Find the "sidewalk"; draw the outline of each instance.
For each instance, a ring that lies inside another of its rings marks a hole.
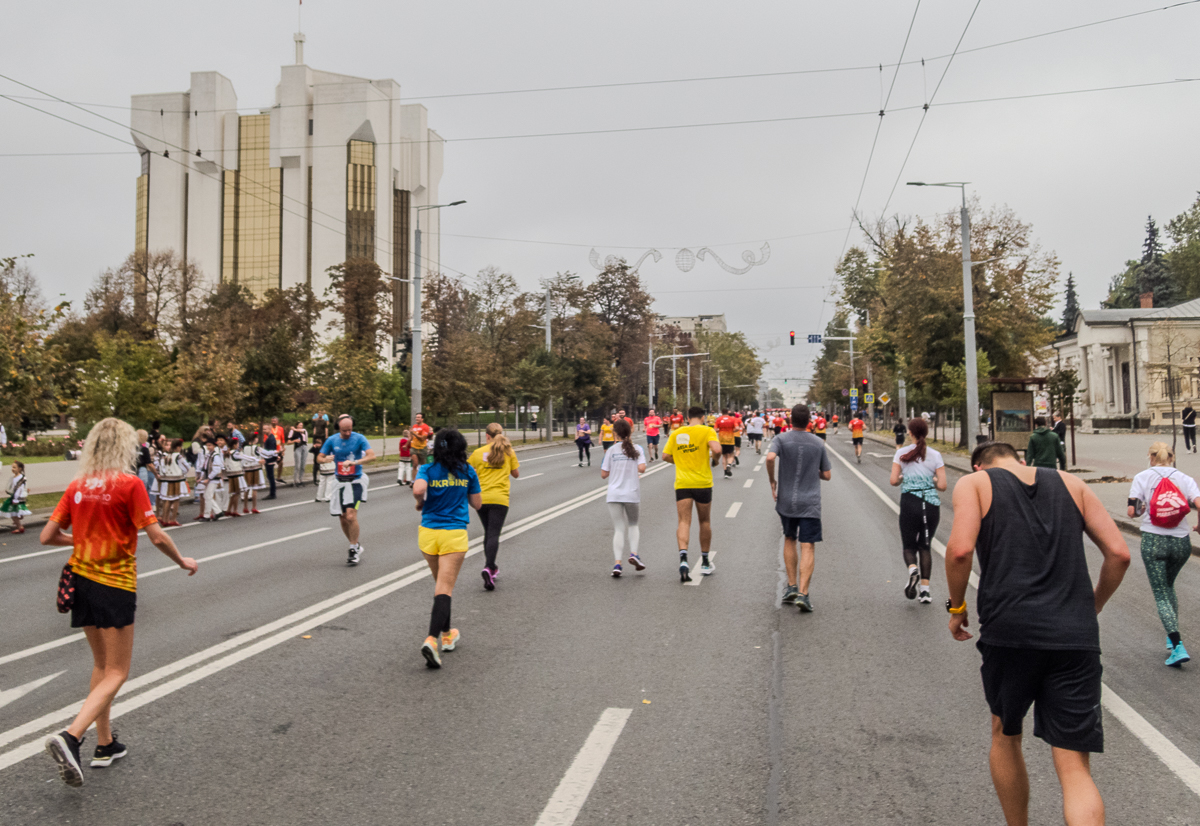
[[[1171,445],[1171,434],[1084,434],[1076,432],[1077,466],[1071,464],[1070,434],[1067,441],[1068,466],[1072,473],[1088,483],[1121,530],[1134,535],[1140,535],[1140,520],[1127,517],[1127,502],[1130,484],[1134,475],[1149,466],[1148,454],[1150,445],[1159,440]],[[1200,454],[1183,453],[1183,440],[1181,435],[1178,442],[1177,468],[1194,477],[1200,477]],[[942,453],[947,467],[964,474],[971,472],[968,458],[958,455]],[[895,449],[894,439],[889,434],[867,433],[871,440]],[[1200,533],[1193,531],[1190,536],[1194,555],[1200,556]]]

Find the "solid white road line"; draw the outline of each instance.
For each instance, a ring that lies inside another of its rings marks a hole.
[[[571,826],[577,817],[632,712],[632,709],[608,708],[602,714],[536,822],[535,826]]]
[[[127,682],[117,697],[121,697],[228,651],[232,653],[134,697],[114,704],[111,715],[113,719],[172,693],[296,636],[428,576],[430,571],[424,561],[420,561],[280,619],[167,665]],[[603,486],[520,520],[505,528],[500,537],[502,542],[606,495],[608,486]],[[73,718],[82,704],[81,700],[0,734],[0,746],[65,724]],[[0,770],[20,762],[42,751],[41,739],[36,739],[0,754]],[[482,551],[482,536],[472,540],[468,558]],[[234,650],[248,642],[276,631],[274,635],[239,650]],[[666,464],[646,472],[643,477],[667,468]]]
[[[73,548],[65,547],[55,547],[49,549],[0,559],[1,564],[37,557],[50,554],[70,552]]]
[[[751,478],[746,480],[743,487],[746,488],[750,488],[752,485],[754,480],[755,479]]]
[[[1196,794],[1200,796],[1200,766],[1175,745],[1110,688],[1107,684],[1102,684],[1102,706],[1116,718]],[[898,514],[900,508],[883,491],[860,472],[843,457],[833,452],[842,462]],[[944,558],[947,550],[943,544],[934,538],[931,546]],[[969,580],[972,587],[978,588],[978,577],[973,571]]]
[[[33,681],[9,690],[0,691],[0,708],[12,702],[39,687],[49,682],[64,673],[64,670]]]
[[[253,550],[294,540],[331,530],[331,527],[323,527],[292,535],[236,549],[215,554],[197,559],[197,563],[204,562],[239,554]],[[182,571],[176,564],[138,574],[138,580],[172,571]]]
[[[0,656],[0,665],[31,656],[71,643],[85,639],[85,635],[82,631],[78,633],[69,635],[47,643],[36,646],[4,656]]]
[[[691,570],[695,574],[690,581],[683,584],[695,587],[699,587],[708,577],[698,573],[698,567]],[[718,551],[712,550],[709,555],[710,563],[715,564],[715,558]]]
[[[530,479],[545,475],[544,473],[539,473],[537,474],[533,474],[529,476],[523,476],[517,477],[516,481],[520,481],[526,479]]]
[[[737,515],[742,505],[742,502],[733,502],[730,506],[726,514],[725,513],[725,518],[735,518]]]

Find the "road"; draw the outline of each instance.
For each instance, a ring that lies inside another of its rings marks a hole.
[[[204,561],[190,580],[148,545],[141,550],[138,625],[132,678],[118,702],[116,726],[131,753],[110,769],[86,769],[83,789],[65,788],[39,746],[46,732],[63,727],[86,692],[91,657],[53,606],[54,583],[67,552],[41,553],[34,536],[8,538],[0,551],[0,599],[5,608],[0,650],[0,823],[273,824],[555,824],[1000,823],[988,772],[989,721],[974,646],[953,642],[946,629],[944,577],[935,556],[934,606],[906,601],[889,472],[891,452],[870,444],[860,466],[845,436],[832,437],[833,479],[824,486],[824,528],[808,616],[779,605],[783,582],[780,532],[762,466],[749,451],[732,480],[717,479],[713,506],[716,575],[681,586],[676,571],[672,468],[654,462],[643,481],[642,552],[648,571],[611,579],[610,527],[597,467],[577,468],[572,449],[525,454],[499,559],[502,575],[495,593],[481,589],[478,524],[452,607],[464,640],[439,672],[427,670],[417,650],[427,627],[432,587],[416,546],[417,516],[408,490],[377,474],[362,514],[364,563],[345,567],[345,543],[325,506],[307,499],[313,489],[285,490],[262,516],[172,529],[183,551]],[[1191,711],[1195,668],[1166,669],[1163,637],[1137,552],[1128,577],[1101,618],[1105,667],[1107,752],[1092,763],[1113,823],[1189,823],[1200,791],[1200,721]],[[1033,737],[1027,723],[1034,822],[1060,822],[1058,792],[1047,748]],[[1179,578],[1186,639],[1200,594],[1200,574],[1193,564]],[[953,516],[947,503],[938,536],[944,543]]]

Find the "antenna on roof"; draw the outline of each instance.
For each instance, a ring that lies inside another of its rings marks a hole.
[[[294,35],[295,49],[295,63],[302,66],[304,62],[303,55],[303,49],[305,37],[302,31],[302,4],[303,0],[299,0],[298,9],[298,22],[297,31]]]

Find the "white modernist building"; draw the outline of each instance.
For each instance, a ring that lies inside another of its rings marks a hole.
[[[420,214],[422,273],[438,270],[440,262],[439,211],[415,208],[436,203],[443,164],[443,139],[427,125],[427,110],[420,104],[401,104],[399,84],[392,80],[371,80],[316,70],[303,64],[303,35],[296,35],[296,65],[283,66],[273,105],[253,114],[241,114],[232,82],[217,72],[192,72],[189,91],[135,95],[131,99],[131,131],[143,159],[137,185],[136,250],[148,252],[171,250],[197,266],[210,283],[219,281],[243,285],[256,296],[306,283],[321,298],[330,281],[326,269],[353,258],[373,259],[385,273],[407,280],[413,271],[414,219]],[[398,330],[409,330],[413,298],[408,284],[395,282],[394,311]]]
[[[724,314],[712,315],[684,316],[675,317],[669,316],[657,316],[657,323],[662,326],[674,326],[680,328],[685,337],[690,338],[701,332],[728,332]]]

